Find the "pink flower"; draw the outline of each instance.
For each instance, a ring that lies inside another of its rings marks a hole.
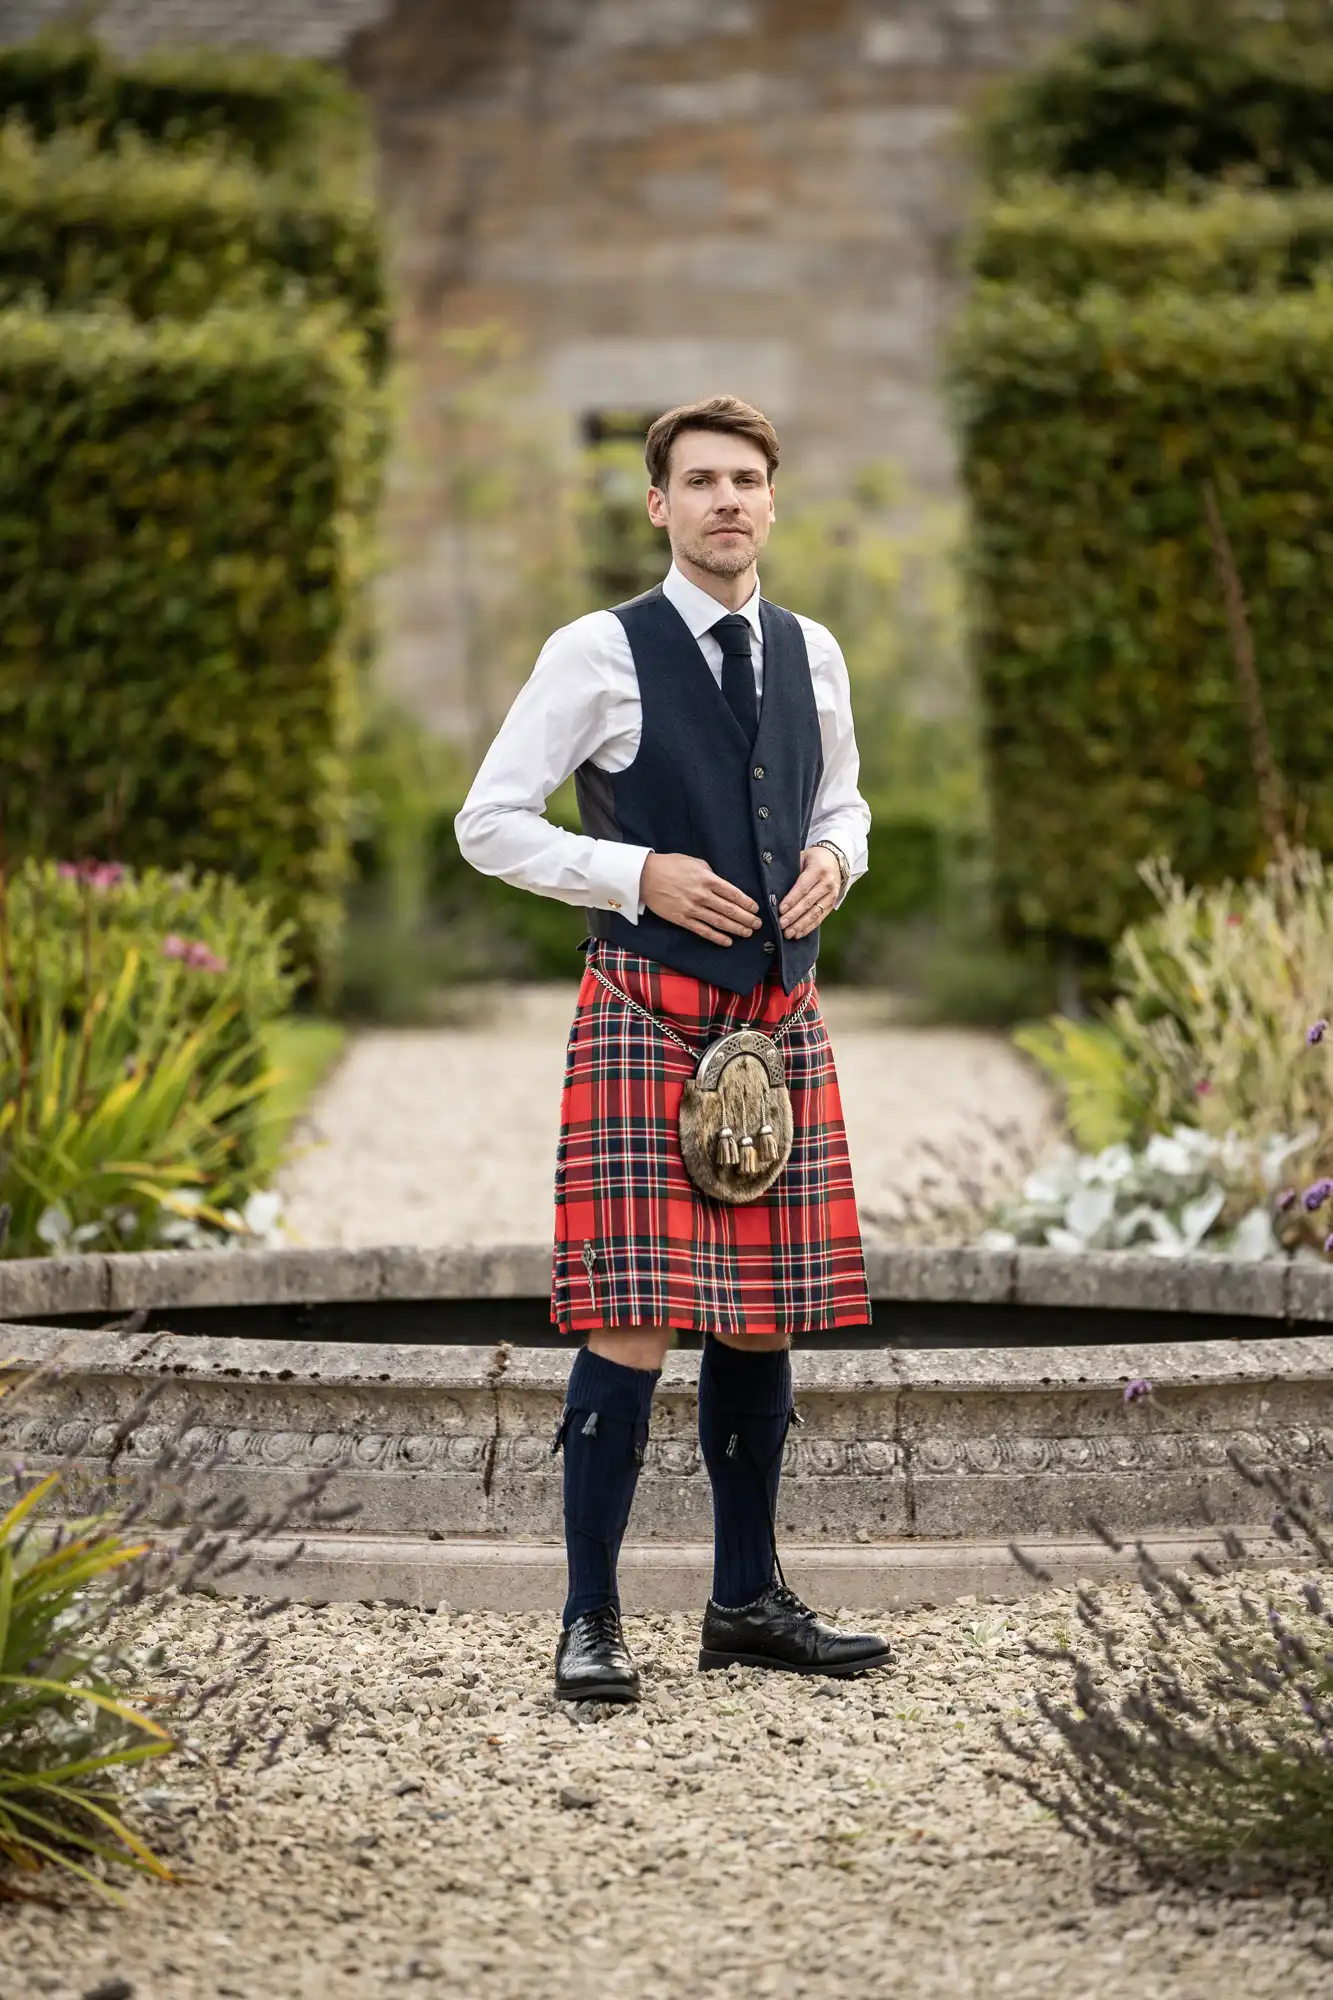
[[[216,954],[202,941],[184,939],[177,934],[172,933],[163,938],[162,953],[164,957],[179,961],[193,969],[220,975],[228,970],[228,962]]]
[[[1227,925],[1230,927],[1237,927],[1241,924],[1242,918],[1237,914],[1233,913],[1227,916]]]
[[[1210,1093],[1213,1087],[1211,1080],[1205,1078],[1198,1081],[1195,1086],[1195,1091],[1198,1096],[1204,1096]]]
[[[121,863],[85,860],[77,863],[63,862],[57,863],[58,873],[62,879],[79,881],[101,891],[118,885],[127,873]]]

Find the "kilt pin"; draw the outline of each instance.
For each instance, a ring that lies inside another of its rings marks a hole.
[[[829,1039],[815,1000],[782,1042],[795,1126],[791,1159],[771,1190],[752,1203],[732,1206],[697,1191],[682,1162],[676,1125],[683,1086],[693,1072],[692,1059],[585,970],[568,1045],[556,1172],[552,1320],[567,1334],[603,1326],[666,1325],[678,1331],[719,1332],[740,1338],[866,1325],[871,1318],[859,1226],[837,1078]],[[630,998],[675,1029],[697,1051],[738,1028],[754,1026],[770,1034],[808,995],[814,980],[802,981],[789,995],[772,979],[742,996],[606,942],[593,940],[588,955]]]

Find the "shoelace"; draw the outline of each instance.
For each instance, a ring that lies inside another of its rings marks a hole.
[[[623,1643],[619,1615],[612,1606],[608,1606],[584,1614],[578,1622],[584,1627],[590,1640],[619,1644]]]
[[[812,1609],[804,1604],[789,1587],[784,1584],[777,1585],[772,1594],[772,1601],[781,1608],[807,1619],[813,1619],[816,1615]]]

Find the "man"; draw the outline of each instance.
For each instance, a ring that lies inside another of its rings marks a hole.
[[[561,1426],[569,1590],[556,1660],[556,1693],[564,1699],[637,1700],[640,1686],[621,1631],[616,1565],[647,1440],[651,1402],[673,1331],[700,1331],[699,1436],[715,1502],[714,1580],[702,1627],[701,1669],[734,1663],[839,1675],[886,1662],[885,1641],[830,1628],[785,1587],[777,1557],[775,1505],[792,1400],[788,1347],[793,1333],[868,1321],[865,1274],[837,1082],[811,979],[821,921],[865,868],[869,811],[860,796],[846,663],[828,631],[761,598],[756,564],[773,522],[777,435],[761,412],[729,395],[670,410],[647,433],[648,516],[668,534],[674,562],[663,584],[627,605],[583,617],[550,638],[484,762],[456,825],[461,852],[481,872],[585,908],[592,937],[568,1054],[557,1170],[553,1320],[588,1339],[573,1363]],[[760,1199],[735,1202],[700,1193],[686,1171],[676,1127],[684,1088],[707,1045],[747,1026],[781,1039],[794,1128],[790,1160]],[[543,816],[547,799],[574,774],[584,832],[555,829]]]

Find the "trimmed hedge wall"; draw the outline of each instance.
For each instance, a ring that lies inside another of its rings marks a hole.
[[[281,167],[325,171],[334,160],[357,161],[366,143],[364,110],[354,93],[324,65],[258,53],[162,47],[128,64],[115,64],[97,42],[76,36],[55,35],[0,49],[0,118],[18,115],[40,139],[77,124],[106,144],[128,129],[152,141],[174,147],[223,144],[266,171]]]
[[[1061,179],[1101,177],[1141,187],[1164,187],[1183,176],[1211,179],[1240,175],[1276,188],[1333,182],[1333,43],[1326,9],[1306,7],[1307,24],[1262,18],[1266,10],[1254,0],[1139,0],[1137,15],[1095,29],[1058,51],[1035,72],[1006,86],[980,131],[980,151],[990,180],[1000,184],[1017,174],[1042,174]]]
[[[306,969],[326,964],[336,938],[345,873],[346,754],[352,692],[346,630],[364,565],[359,531],[372,416],[352,337],[314,315],[300,323],[255,309],[143,326],[120,314],[43,316],[20,308],[0,314],[0,743],[8,853],[109,856],[138,866],[190,864],[258,884],[298,926],[297,950]]]
[[[1333,261],[1333,190],[1316,189],[1288,196],[1223,189],[1189,202],[1106,191],[1092,197],[1073,186],[1037,182],[995,200],[973,237],[971,265],[981,280],[1016,283],[1051,296],[1072,297],[1099,283],[1133,295],[1165,283],[1196,291],[1284,289],[1311,284]]]
[[[1203,510],[1202,483],[1214,479],[1249,606],[1274,751],[1313,846],[1333,845],[1333,805],[1322,719],[1333,696],[1333,299],[1330,289],[1256,297],[1159,292],[1134,301],[1097,288],[1071,304],[1010,287],[981,287],[964,322],[955,369],[966,478],[973,505],[974,629],[994,804],[997,888],[1008,927],[1112,940],[1143,907],[1137,863],[1162,851],[1193,881],[1251,872],[1263,854],[1242,705]]]
[[[382,374],[388,343],[388,307],[375,211],[367,199],[265,176],[243,163],[223,164],[213,155],[174,155],[141,145],[124,152],[94,152],[72,138],[39,148],[13,130],[0,135],[0,307],[38,295],[55,308],[79,310],[102,304],[119,304],[138,317],[197,317],[215,304],[289,300],[295,290],[303,304],[340,304],[364,341],[368,366]]]
[[[453,807],[438,816],[432,829],[428,867],[428,897],[432,918],[456,943],[455,978],[575,978],[580,970],[576,947],[586,932],[582,911],[483,876],[462,859],[453,834]],[[871,872],[854,886],[844,907],[826,922],[821,940],[820,976],[827,981],[857,980],[872,974],[888,930],[939,911],[943,895],[943,840],[939,828],[927,820],[895,818],[887,806],[871,828]]]

